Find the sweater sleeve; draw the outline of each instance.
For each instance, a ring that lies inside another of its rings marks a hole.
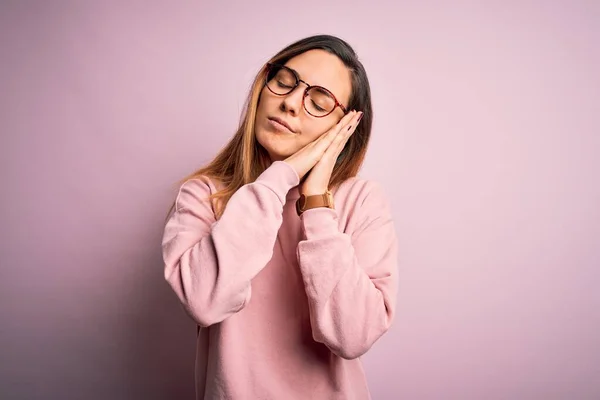
[[[209,200],[210,188],[204,178],[186,181],[181,187],[175,203],[175,210],[166,223],[162,243],[165,278],[176,294],[190,316],[201,326],[205,327],[222,321],[243,308],[251,298],[251,280],[261,271],[271,258],[277,234],[282,222],[284,205],[288,191],[299,183],[298,175],[290,165],[282,161],[275,161],[254,182],[244,185],[233,194],[217,222]]]
[[[393,320],[398,282],[397,239],[389,204],[380,185],[370,181],[371,186],[361,205],[355,204],[352,214],[357,218],[352,234],[340,233],[336,211],[328,208],[316,208],[305,211],[301,216],[305,239],[300,242],[297,249],[297,255],[308,299],[313,338],[324,344],[335,354],[346,359],[353,359],[361,356],[388,330]]]

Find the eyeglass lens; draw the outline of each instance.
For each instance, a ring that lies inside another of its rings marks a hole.
[[[310,88],[304,101],[305,109],[311,114],[315,116],[322,116],[331,112],[336,107],[336,101],[327,91],[322,88],[316,86]],[[286,95],[293,91],[298,84],[296,76],[289,68],[274,66],[267,78],[267,86],[272,92],[278,95]]]

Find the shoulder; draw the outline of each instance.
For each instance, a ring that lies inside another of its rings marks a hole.
[[[183,209],[187,209],[204,205],[210,206],[209,197],[218,191],[220,187],[219,183],[213,179],[203,175],[188,179],[180,184],[175,201],[175,209],[178,211]]]

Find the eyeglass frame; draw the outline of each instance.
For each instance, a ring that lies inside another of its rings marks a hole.
[[[304,91],[302,98],[302,105],[305,110],[310,115],[316,118],[322,118],[327,116],[331,114],[339,106],[344,113],[345,116],[348,112],[345,106],[339,102],[335,96],[331,91],[324,87],[317,85],[311,85],[302,79],[301,80],[296,70],[281,64],[271,63],[267,63],[266,66],[267,66],[265,78],[265,85],[270,92],[278,96],[286,96],[291,93],[299,86],[300,82],[304,83],[307,87]],[[305,104],[305,99],[308,95],[308,91],[312,88],[318,88],[324,91],[330,95],[333,99],[335,101],[335,105],[330,112],[324,115],[320,116],[316,116],[309,112]],[[296,79],[296,83],[288,93],[282,94],[275,93],[268,85],[268,78],[271,71],[273,67],[286,68],[292,72]]]

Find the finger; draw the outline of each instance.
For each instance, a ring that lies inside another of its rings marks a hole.
[[[337,141],[330,146],[324,154],[322,158],[327,158],[330,162],[334,163],[337,159],[341,153],[348,142],[351,135],[351,132],[349,135],[345,135],[344,139],[340,141]]]
[[[344,127],[348,126],[348,125],[356,114],[356,111],[353,110],[344,116],[337,124],[332,127],[324,134],[319,137],[319,142],[328,142],[329,145],[339,132],[343,131]]]
[[[356,114],[354,116],[345,128],[346,131],[355,130],[362,117],[365,114],[362,112],[356,112]]]
[[[335,145],[335,144],[339,145],[347,142],[348,138],[354,133],[362,116],[362,112],[357,112],[355,116],[351,120],[342,130],[340,134],[337,135],[331,145]]]
[[[350,137],[356,130],[358,124],[361,118],[361,113],[356,113],[358,114],[342,131],[341,133],[336,136],[334,140],[326,151],[323,157],[328,156],[332,158],[332,159],[336,159],[344,148]]]
[[[336,128],[338,132],[342,131],[349,125],[359,118],[362,113],[358,111],[354,110],[353,110],[347,114],[336,124],[335,128]]]
[[[347,125],[345,125],[341,132],[336,136],[322,156],[324,158],[331,163],[335,163],[335,162],[348,141],[351,135],[354,133],[359,122],[362,117],[362,113],[357,113],[351,120]]]
[[[324,134],[319,137],[315,143],[315,150],[321,153],[324,153],[337,137],[339,133],[343,131],[354,119],[358,113],[356,111],[352,111],[347,114],[334,126],[328,131]]]

